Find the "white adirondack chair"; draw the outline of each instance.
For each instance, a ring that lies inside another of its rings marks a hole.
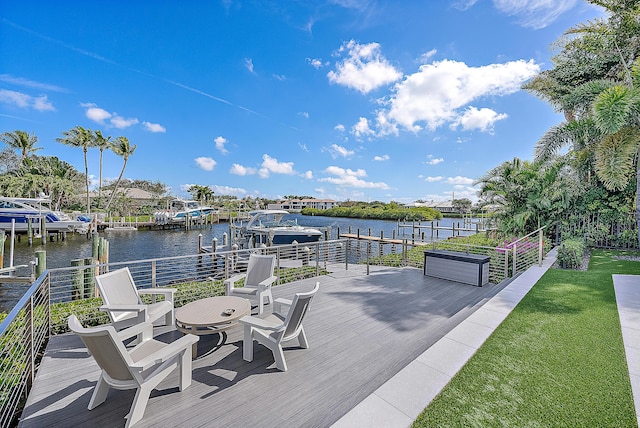
[[[128,268],[126,267],[94,277],[104,304],[100,309],[107,312],[114,327],[119,330],[144,322],[152,323],[164,316],[166,325],[174,325],[174,303],[173,295],[177,289],[163,287],[138,290]],[[143,303],[139,296],[144,294],[155,295],[165,295],[165,300],[159,302],[148,304]]]
[[[261,255],[252,253],[250,255],[246,273],[242,274],[236,275],[224,281],[226,288],[226,295],[241,297],[257,302],[258,308],[258,314],[262,314],[264,309],[265,299],[267,300],[267,304],[271,304],[273,300],[271,289],[272,284],[276,281],[278,277],[274,275],[275,265],[276,260],[274,255]],[[235,283],[244,279],[244,287],[235,287]]]
[[[298,338],[300,347],[308,349],[308,342],[302,324],[303,319],[313,297],[319,289],[318,281],[312,291],[304,293],[297,293],[292,301],[287,299],[276,299],[274,303],[274,312],[266,316],[245,316],[238,321],[244,325],[243,359],[247,361],[253,361],[253,339],[257,341],[270,349],[273,353],[277,368],[282,371],[287,371],[287,366],[282,347],[282,343]],[[288,310],[284,314],[282,310]]]
[[[102,371],[94,390],[88,406],[89,411],[105,401],[110,387],[121,390],[130,389],[137,389],[130,411],[126,416],[126,427],[130,427],[142,419],[151,391],[176,368],[180,368],[180,392],[188,387],[192,379],[192,345],[198,341],[200,337],[189,334],[169,344],[152,339],[153,325],[149,323],[141,323],[117,333],[112,324],[87,329],[83,327],[75,315],[71,315],[68,319],[69,329],[79,336]],[[126,348],[122,341],[137,335],[142,335],[142,342],[130,349]]]

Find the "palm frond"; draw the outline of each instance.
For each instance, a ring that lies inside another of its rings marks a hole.
[[[629,87],[622,85],[617,85],[603,91],[594,102],[594,119],[597,127],[605,133],[610,134],[615,134],[628,124],[629,116],[633,109],[633,92]]]
[[[616,133],[605,137],[597,147],[595,155],[596,160],[595,165],[596,173],[605,186],[609,190],[618,191],[624,189],[636,172],[634,168],[634,159],[640,144],[640,134],[636,128],[627,127]]]

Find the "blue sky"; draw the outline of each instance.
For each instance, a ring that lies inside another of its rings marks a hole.
[[[549,127],[563,120],[548,105],[518,88],[538,72],[551,67],[552,45],[569,26],[602,16],[602,11],[580,0],[521,0],[395,1],[391,0],[263,1],[21,1],[0,3],[0,132],[24,130],[39,136],[40,155],[57,156],[84,171],[82,151],[56,143],[62,133],[78,125],[112,136],[125,136],[138,147],[129,160],[124,177],[160,181],[170,186],[172,194],[184,196],[190,184],[210,185],[216,194],[274,198],[292,194],[343,200],[412,202],[418,200],[476,199],[473,181],[505,160],[532,158],[534,144]],[[117,179],[123,161],[110,151],[104,157],[104,178]],[[89,152],[89,172],[94,180],[99,174],[99,151]]]

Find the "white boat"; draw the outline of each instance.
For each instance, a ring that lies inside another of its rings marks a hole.
[[[251,240],[253,245],[257,247],[262,244],[269,246],[274,245],[286,245],[294,242],[303,243],[317,242],[321,239],[323,232],[316,228],[298,225],[295,220],[287,220],[284,218],[289,212],[285,210],[256,210],[249,213],[251,215],[250,219],[245,225],[240,227],[240,235]]]
[[[66,214],[59,211],[55,211],[51,209],[51,200],[45,197],[37,198],[16,198],[0,196],[0,229],[7,231],[15,227],[15,231],[20,232],[24,232],[28,230],[28,223],[31,222],[32,230],[39,230],[41,218],[45,219],[45,227],[48,232],[75,232],[86,233],[90,224],[89,222],[73,219]],[[15,220],[15,225],[12,227],[12,220]]]
[[[192,220],[197,220],[210,214],[216,210],[213,207],[203,206],[197,201],[192,200],[174,199],[171,203],[168,209],[164,211],[159,211],[154,214],[154,219],[157,224],[180,223],[184,223],[188,217]]]

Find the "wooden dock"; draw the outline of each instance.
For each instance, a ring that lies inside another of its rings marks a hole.
[[[346,234],[340,234],[339,238],[345,238],[363,241],[366,241],[374,243],[402,245],[407,243],[407,241],[413,244],[418,245],[426,245],[430,242],[414,241],[408,239],[388,238],[376,236],[363,235],[348,233]]]
[[[426,350],[501,289],[503,285],[472,286],[424,276],[421,269],[408,268],[371,267],[371,275],[365,275],[365,266],[355,265],[328,275],[273,287],[274,298],[291,298],[295,292],[310,290],[315,282],[320,280],[320,291],[313,301],[304,323],[310,349],[301,349],[293,342],[284,350],[289,370],[281,373],[275,367],[272,355],[264,346],[256,345],[253,363],[242,360],[242,327],[230,328],[220,344],[218,335],[202,336],[198,346],[198,357],[193,363],[193,384],[182,392],[178,392],[178,374],[174,371],[151,395],[144,417],[137,427],[173,426],[206,427],[328,427]],[[87,406],[99,373],[97,366],[75,335],[53,336],[50,341],[18,426],[26,428],[48,426],[123,426],[134,396],[134,391],[110,391],[105,403],[90,411]],[[179,335],[174,329],[159,336],[159,340],[171,340]]]

